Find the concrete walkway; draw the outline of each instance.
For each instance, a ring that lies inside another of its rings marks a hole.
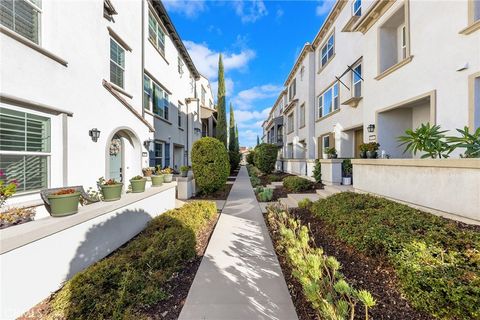
[[[266,226],[258,203],[252,189],[246,168],[242,167],[233,186],[196,275],[179,319],[183,320],[238,319],[244,320],[257,319],[286,319],[291,320],[298,319],[280,267]]]

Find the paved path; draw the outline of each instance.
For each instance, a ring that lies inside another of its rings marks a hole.
[[[257,319],[283,319],[294,320],[298,319],[279,264],[273,248],[272,243],[259,206],[252,189],[246,168],[242,167],[233,186],[201,263],[179,318],[183,320],[238,319],[244,320]]]

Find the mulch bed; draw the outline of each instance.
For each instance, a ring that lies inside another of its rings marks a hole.
[[[226,184],[223,188],[213,193],[209,194],[198,194],[191,198],[189,199],[194,200],[225,200],[227,199],[233,184]]]
[[[285,173],[283,172],[276,172],[268,175],[262,175],[259,177],[262,186],[265,186],[269,184],[274,181],[272,181],[267,177],[272,176],[276,177],[275,181],[283,181],[284,178],[290,176],[292,176],[292,174]]]
[[[174,274],[164,289],[170,294],[169,298],[146,310],[138,310],[138,316],[142,318],[169,320],[179,319],[178,318],[185,302],[189,291],[213,232],[219,217],[218,213],[201,232],[198,236],[196,246],[197,257],[186,264],[184,268],[177,273]],[[17,319],[19,320],[39,320],[47,317],[50,310],[49,297],[38,304]]]
[[[377,302],[376,306],[369,312],[372,319],[415,320],[428,320],[434,318],[427,314],[413,309],[403,297],[398,289],[399,285],[394,270],[383,257],[369,257],[354,249],[337,239],[333,230],[322,221],[311,214],[308,210],[297,208],[290,211],[296,218],[301,220],[303,224],[308,225],[315,241],[316,245],[323,248],[325,254],[335,257],[342,265],[341,271],[349,282],[358,289],[365,289],[371,292]],[[314,319],[313,310],[303,296],[300,284],[291,277],[291,273],[286,264],[283,257],[279,257],[283,269],[300,319]],[[358,319],[363,319],[363,312],[359,309],[355,311]]]

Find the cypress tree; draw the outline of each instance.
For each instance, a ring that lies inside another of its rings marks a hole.
[[[218,72],[218,81],[217,104],[217,119],[216,138],[222,142],[227,149],[227,133],[226,110],[226,105],[225,96],[226,92],[225,88],[224,69],[223,63],[222,54],[219,55]]]
[[[230,110],[229,129],[229,141],[228,150],[231,151],[235,151],[236,147],[236,137],[235,126],[234,113],[232,103],[230,103]]]
[[[257,147],[260,143],[260,140],[258,134],[257,137]]]
[[[239,149],[240,148],[239,143],[238,127],[239,126],[235,125],[235,150],[238,154],[240,152]]]

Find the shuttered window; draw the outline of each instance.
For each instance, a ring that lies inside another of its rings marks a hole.
[[[15,180],[18,182],[17,192],[36,190],[48,187],[48,160],[50,149],[50,119],[48,118],[4,108],[0,108],[0,169],[4,175],[3,179],[8,181]]]
[[[41,10],[41,0],[0,0],[0,20],[2,25],[10,29],[37,44],[39,44],[39,30]]]

